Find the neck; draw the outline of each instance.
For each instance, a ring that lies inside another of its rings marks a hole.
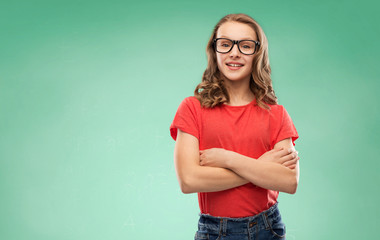
[[[230,100],[227,105],[235,106],[244,105],[249,103],[255,99],[255,97],[249,86],[249,80],[247,81],[234,81],[226,80],[225,83],[230,99]]]

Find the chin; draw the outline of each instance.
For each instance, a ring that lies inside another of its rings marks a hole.
[[[235,82],[243,80],[240,78],[231,78],[227,77],[227,80]]]
[[[250,76],[233,76],[226,74],[225,77],[230,81],[235,81],[233,82],[238,81],[243,81],[247,79],[249,80],[250,78]]]
[[[251,74],[250,72],[248,73],[243,74],[239,73],[231,73],[228,71],[224,71],[226,72],[222,73],[228,80],[233,81],[243,81],[247,79],[249,80],[251,78]]]

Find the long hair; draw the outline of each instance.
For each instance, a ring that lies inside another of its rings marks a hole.
[[[229,102],[230,98],[224,83],[225,76],[220,72],[217,65],[216,54],[213,41],[215,38],[219,27],[226,22],[237,22],[249,25],[255,32],[260,43],[259,48],[255,54],[252,65],[252,71],[250,83],[250,88],[256,99],[257,105],[265,109],[271,109],[267,104],[277,104],[277,98],[273,90],[271,76],[270,78],[271,71],[268,53],[268,41],[260,25],[251,17],[245,14],[229,14],[222,18],[216,25],[208,42],[206,49],[208,64],[202,78],[202,82],[198,84],[194,92],[195,97],[200,101],[202,106],[212,108],[218,105]]]

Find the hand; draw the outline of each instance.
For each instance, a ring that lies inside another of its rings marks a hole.
[[[279,163],[280,164],[291,169],[295,169],[298,161],[300,159],[296,150],[291,148],[287,149],[281,148],[277,148],[279,149],[273,149],[269,151],[268,151],[259,157],[258,160],[263,161]]]
[[[210,148],[212,149],[208,149],[199,151],[200,155],[200,165],[203,166],[226,168],[227,164],[227,161],[232,158],[228,156],[233,152],[223,149],[224,148]]]

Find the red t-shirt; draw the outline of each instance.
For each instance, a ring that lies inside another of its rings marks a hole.
[[[199,141],[199,149],[203,150],[211,148],[222,148],[239,153],[246,156],[257,159],[265,152],[272,149],[277,142],[287,138],[292,138],[293,142],[298,138],[298,134],[289,115],[283,106],[279,105],[269,105],[272,109],[266,110],[258,106],[255,100],[246,105],[240,106],[231,106],[223,104],[213,108],[203,108],[195,97],[188,97],[183,100],[178,109],[174,119],[170,127],[171,136],[176,140],[177,134],[177,128],[196,137]],[[206,192],[198,193],[199,204],[201,213],[224,217],[245,217],[255,215],[269,208],[277,202],[278,192],[262,188],[250,183],[238,187],[218,192]]]

